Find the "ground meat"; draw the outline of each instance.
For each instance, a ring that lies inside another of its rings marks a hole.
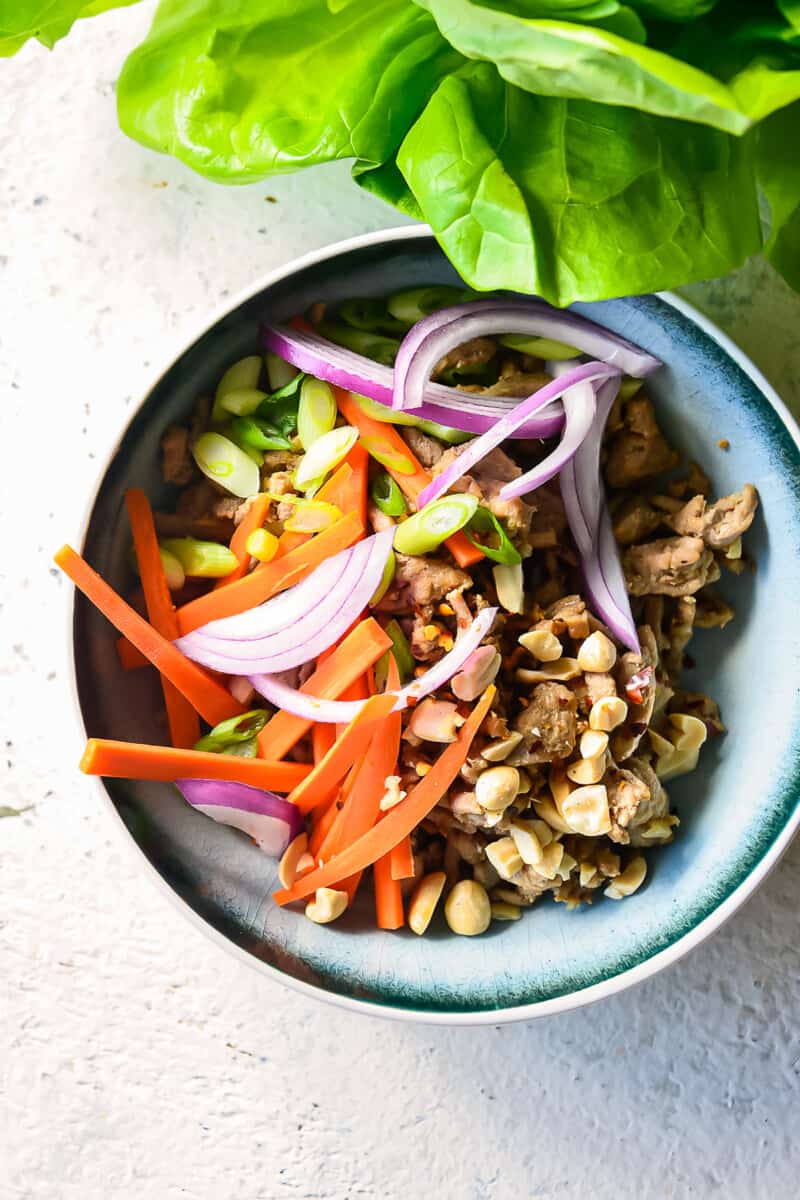
[[[692,537],[675,537],[662,539],[628,548],[623,556],[623,565],[629,592],[635,596],[654,594],[678,596],[693,594],[710,582],[719,578],[719,568],[712,554],[701,539]]]
[[[584,672],[583,679],[585,693],[589,708],[600,699],[617,695],[616,685],[613,677],[610,673],[602,672]]]
[[[183,487],[190,483],[196,474],[196,467],[190,451],[190,435],[189,430],[181,426],[173,424],[168,427],[161,439],[162,467],[162,475],[165,482]]]
[[[608,457],[605,467],[606,480],[612,488],[626,488],[674,467],[679,457],[668,445],[656,421],[652,403],[640,393],[627,401],[623,408],[621,428],[612,438],[608,447]]]
[[[668,493],[674,497],[684,497],[688,494],[692,495],[699,494],[706,496],[712,490],[709,478],[696,462],[690,461],[686,479],[671,481],[667,486]]]
[[[546,607],[543,619],[533,627],[537,629],[545,629],[561,639],[566,634],[577,640],[582,640],[589,635],[589,618],[585,602],[577,593],[561,597]]]
[[[631,758],[628,763],[628,769],[647,790],[647,795],[642,798],[627,827],[632,845],[642,844],[635,832],[655,818],[665,816],[669,810],[667,794],[650,764],[643,758]]]
[[[231,496],[224,496],[216,499],[212,507],[212,512],[214,516],[232,520],[234,524],[238,524],[240,519],[238,515],[243,503],[240,498]]]
[[[671,616],[666,636],[668,647],[664,656],[664,666],[668,676],[672,679],[677,679],[682,669],[684,651],[692,636],[698,600],[693,596],[687,596],[678,598]]]
[[[730,545],[749,528],[752,523],[758,503],[758,494],[751,484],[745,484],[741,491],[722,498],[709,507],[703,495],[696,495],[675,514],[666,518],[666,523],[679,534],[701,538],[710,549],[721,549]]]
[[[492,338],[484,337],[476,337],[451,351],[437,363],[432,373],[432,378],[436,379],[442,374],[450,371],[465,372],[472,370],[478,370],[487,364],[495,356],[497,349],[497,344]]]
[[[527,537],[528,544],[534,548],[554,547],[563,542],[567,524],[567,520],[558,483],[550,482],[537,489],[535,496],[535,504]]]
[[[396,554],[396,567],[394,581],[379,606],[382,611],[408,613],[410,609],[421,611],[423,615],[429,614],[435,604],[443,600],[449,592],[462,591],[471,585],[471,578],[463,571],[441,560],[430,557],[425,558]]]
[[[530,527],[534,508],[518,498],[507,500],[501,499],[499,494],[504,484],[518,478],[522,473],[521,469],[502,449],[494,448],[473,467],[470,474],[464,476],[449,490],[474,494],[498,518],[505,521],[510,536],[525,535]],[[439,474],[458,458],[466,447],[462,446],[448,449],[434,465],[432,472],[434,476]]]
[[[513,723],[513,728],[522,733],[526,747],[532,755],[530,762],[544,762],[568,758],[574,750],[577,732],[577,699],[571,690],[562,684],[555,682],[542,682],[534,688],[529,702]]]
[[[552,381],[551,377],[543,371],[529,372],[515,372],[507,374],[491,386],[479,389],[483,394],[490,395],[524,399]]]
[[[265,479],[266,490],[274,494],[283,495],[294,493],[293,477],[289,471],[283,470],[279,470],[274,472]]]
[[[176,513],[155,512],[154,517],[156,529],[159,536],[168,538],[185,537],[192,537],[202,540],[215,541],[228,544],[235,528],[232,520],[208,515],[194,517],[186,516]]]
[[[617,661],[615,672],[619,694],[628,704],[626,723],[612,735],[612,753],[616,761],[623,761],[634,753],[652,717],[656,694],[656,668],[659,663],[659,652],[654,633],[649,626],[643,625],[638,628],[641,652],[626,651]],[[626,686],[633,678],[642,676],[646,680],[638,686],[643,702],[636,704],[627,691]]]
[[[437,463],[444,453],[444,448],[440,442],[413,427],[401,427],[400,431],[406,443],[423,466],[428,470]]]
[[[624,501],[615,511],[613,521],[614,534],[618,543],[624,546],[639,542],[648,537],[662,524],[663,516],[644,497],[634,496]]]
[[[697,604],[694,623],[698,628],[724,628],[735,615],[735,610],[710,589],[705,589],[697,597]]]
[[[632,769],[615,767],[607,772],[604,781],[607,790],[611,828],[609,836],[613,842],[625,844],[629,842],[628,828],[640,806],[650,801],[650,790],[646,783]]]
[[[549,880],[535,871],[533,867],[525,866],[509,880],[511,886],[517,889],[523,899],[529,903],[533,903],[537,899],[545,892],[556,888],[561,884],[561,879]]]
[[[274,450],[265,452],[262,467],[262,478],[266,483],[276,471],[287,471],[292,475],[296,470],[300,461],[300,456],[288,450]]]
[[[367,516],[369,524],[375,533],[382,532],[395,527],[395,520],[386,514],[373,503],[369,500],[367,508]]]

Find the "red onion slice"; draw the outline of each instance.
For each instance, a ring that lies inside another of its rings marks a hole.
[[[269,326],[261,329],[264,344],[272,351],[302,370],[391,408],[393,384],[393,369],[345,349],[313,333]],[[425,389],[425,398],[415,415],[468,433],[481,434],[492,428],[497,419],[515,407],[516,398],[469,393],[430,382]],[[535,415],[514,436],[529,438],[546,438],[556,435],[563,425],[563,413],[559,405],[552,410]]]
[[[416,323],[402,341],[395,363],[392,407],[398,410],[416,410],[425,398],[427,383],[437,364],[448,352],[476,337],[497,334],[526,334],[546,337],[572,345],[593,358],[603,361],[630,375],[642,377],[657,369],[659,361],[631,343],[574,314],[562,313],[539,301],[502,299],[471,302],[438,311]]]
[[[280,858],[289,844],[304,828],[303,816],[295,805],[274,793],[236,782],[198,779],[179,779],[174,782],[186,801],[194,808],[220,823],[239,829],[253,839],[262,851],[271,857]]]
[[[341,637],[365,609],[381,581],[391,548],[394,528],[370,537],[323,563],[306,580],[262,605],[232,617],[210,623],[176,640],[176,645],[188,657],[214,670],[233,675],[249,675],[255,672],[279,672],[298,666],[314,658]]]
[[[600,468],[600,452],[605,425],[618,390],[619,380],[618,376],[608,380],[597,389],[596,412],[592,427],[577,452],[561,471],[561,491],[568,522],[579,553],[587,589],[595,611],[624,645],[639,652],[639,641],[601,481]]]
[[[333,701],[317,698],[295,689],[274,675],[255,674],[249,676],[252,686],[266,699],[277,707],[305,720],[324,723],[349,723],[361,710],[365,701]],[[451,651],[435,664],[422,676],[399,690],[393,712],[404,709],[410,699],[418,700],[445,685],[457,673],[490,630],[497,612],[497,608],[486,608],[481,611],[468,629],[463,632]]]
[[[457,458],[428,484],[419,495],[417,503],[418,510],[448,491],[450,487],[493,449],[509,437],[535,412],[543,406],[562,396],[577,385],[606,379],[617,374],[615,368],[597,362],[579,365],[550,382],[516,406],[512,412],[498,420],[490,431],[466,445]],[[583,403],[573,405],[572,428],[569,439],[531,473],[536,475],[550,460],[550,474],[546,474],[536,483],[523,487],[521,491],[529,491],[557,473],[563,463],[574,454],[591,425],[591,419],[594,413],[594,390],[582,391]],[[520,491],[506,492],[510,484],[502,489],[501,495],[519,495]],[[514,480],[513,485],[519,484],[520,480]]]

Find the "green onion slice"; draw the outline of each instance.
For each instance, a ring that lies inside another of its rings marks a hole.
[[[437,548],[448,538],[464,527],[474,515],[478,506],[477,498],[469,494],[456,494],[442,497],[432,502],[397,526],[394,539],[395,550],[405,555],[423,555]]]
[[[390,471],[403,475],[414,475],[417,468],[411,459],[395,449],[390,443],[379,436],[361,436],[361,443],[371,456]]]
[[[370,489],[371,498],[380,511],[389,516],[394,517],[406,514],[408,510],[404,496],[394,479],[386,472],[380,472],[372,482]]]
[[[387,366],[393,366],[400,344],[399,340],[353,328],[348,325],[330,322],[321,322],[316,330],[320,336]]]
[[[274,352],[268,351],[264,357],[270,388],[275,392],[281,390],[294,381],[298,374],[297,369]]]
[[[394,578],[396,566],[396,559],[393,551],[390,550],[380,582],[375,592],[368,602],[369,607],[373,607],[377,605],[387,592]]]
[[[377,691],[382,692],[386,690],[386,684],[390,654],[394,655],[402,683],[407,683],[413,677],[415,664],[408,641],[400,625],[396,620],[392,619],[387,624],[384,631],[391,640],[393,646],[375,663],[375,682]]]
[[[295,475],[295,487],[304,491],[314,482],[330,473],[348,454],[358,439],[358,430],[351,426],[346,425],[332,430],[319,437],[303,457]]]
[[[513,544],[498,518],[487,508],[479,506],[465,531],[467,538],[490,559],[500,564],[509,565],[520,563],[522,559],[520,553]],[[494,535],[495,542],[487,542],[483,537],[479,540],[471,535],[474,533]]]
[[[228,438],[218,433],[208,432],[197,439],[192,448],[193,457],[202,473],[212,481],[219,484],[232,494],[242,498],[246,498],[258,492],[260,484],[260,474],[258,465],[238,446]]]
[[[238,388],[227,392],[222,396],[218,403],[223,412],[239,416],[247,416],[256,411],[260,405],[267,397],[266,393],[257,388]]]
[[[162,539],[160,545],[178,560],[187,576],[199,578],[225,578],[238,564],[237,557],[228,547],[216,542],[199,540],[191,537]]]
[[[388,312],[385,301],[371,298],[357,298],[342,302],[339,306],[339,315],[344,322],[356,329],[372,333],[395,335],[402,335],[406,328],[405,323],[399,321]]]
[[[228,432],[232,440],[244,450],[251,449],[262,451],[281,450],[279,449],[292,450],[292,443],[268,422],[257,417],[243,416],[234,418],[228,427]]]
[[[229,410],[225,409],[222,402],[229,393],[244,389],[256,389],[259,380],[262,363],[260,356],[252,355],[237,361],[228,368],[223,375],[217,387],[212,412],[212,420],[217,421],[223,420]]]
[[[581,356],[582,351],[564,343],[543,337],[529,337],[522,335],[507,335],[498,339],[500,344],[508,348],[546,360],[557,361],[564,361]]]
[[[306,376],[301,383],[297,420],[297,428],[302,448],[307,451],[320,437],[334,429],[338,412],[335,398],[330,384],[310,376]]]
[[[462,303],[475,297],[475,293],[469,290],[443,285],[409,289],[396,293],[388,298],[386,303],[389,313],[405,327],[409,327],[435,311]]]

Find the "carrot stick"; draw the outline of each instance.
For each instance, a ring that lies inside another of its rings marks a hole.
[[[395,703],[396,695],[388,693],[370,698],[321,761],[292,793],[289,798],[304,813],[322,803],[333,785],[339,781],[370,741],[380,733],[374,727],[376,722],[386,717]]]
[[[183,655],[169,640],[159,633],[132,608],[69,546],[64,545],[55,556],[55,561],[76,586],[103,614],[185,697],[200,716],[212,726],[246,711],[245,707],[235,700],[225,687],[207,675],[203,669]]]
[[[343,692],[339,698],[343,701],[365,700],[369,697],[370,693],[367,682],[366,676],[362,674]],[[335,730],[336,737],[340,737],[347,725],[336,723]]]
[[[495,687],[490,684],[461,729],[457,740],[446,747],[431,769],[410,792],[406,799],[387,812],[383,819],[355,842],[320,868],[310,872],[290,888],[276,891],[272,897],[281,906],[309,895],[319,887],[331,885],[371,865],[386,854],[424,820],[454,781],[467,756],[471,743],[490,707],[496,693]]]
[[[396,458],[399,466],[405,460],[413,470],[404,472],[390,465],[385,467],[409,500],[414,501],[431,480],[431,476],[420,464],[393,425],[377,421],[365,413],[349,393],[340,388],[334,388],[339,409],[347,421],[358,429],[363,443],[368,450],[371,440]],[[473,565],[484,557],[482,552],[475,547],[461,531],[446,540],[446,545],[461,568]]]
[[[326,808],[317,808],[311,815],[313,826],[309,841],[309,852],[316,861],[320,856],[320,851],[330,830],[335,823],[337,817],[341,810],[338,793]]]
[[[151,507],[145,493],[139,489],[128,489],[125,497],[148,618],[154,629],[165,638],[174,639],[177,635],[177,621],[174,607],[163,569]],[[172,745],[176,747],[191,748],[200,737],[199,719],[191,704],[167,677],[160,675]]]
[[[213,590],[183,606],[177,612],[180,633],[184,635],[210,621],[238,614],[258,605],[305,577],[325,560],[352,545],[363,533],[363,526],[357,514],[352,513],[344,516],[325,530],[312,537],[308,542],[265,564],[223,589]]]
[[[400,882],[392,876],[391,853],[380,857],[373,865],[373,875],[377,926],[382,929],[394,930],[402,927],[405,923]]]
[[[369,455],[363,446],[358,443],[352,449],[345,461],[350,465],[352,473],[349,485],[343,492],[339,506],[344,512],[357,512],[366,528],[367,514],[367,499],[368,467]]]
[[[323,699],[335,699],[391,646],[391,641],[373,618],[368,618],[355,627],[319,666],[300,689],[304,693]],[[289,751],[311,728],[312,722],[282,711],[273,716],[259,735],[259,752],[262,757],[278,760],[283,758]]]
[[[322,758],[333,745],[336,736],[334,727],[331,724],[319,723],[312,728],[312,746],[313,760],[315,764],[319,763]]]
[[[349,511],[346,500],[353,470],[345,460],[315,495],[315,499],[336,505],[345,513]],[[297,547],[306,543],[314,535],[307,533],[285,530],[280,536],[275,559],[279,559]]]
[[[233,533],[230,543],[230,549],[237,556],[238,566],[228,575],[216,581],[214,589],[223,587],[243,577],[247,572],[251,557],[246,548],[246,543],[250,534],[262,527],[271,503],[269,496],[264,493],[260,493],[251,499],[250,505],[245,515]]]
[[[116,648],[117,654],[120,664],[124,670],[132,670],[150,665],[148,659],[138,650],[124,637],[119,637],[116,642]]]
[[[406,837],[394,847],[390,853],[391,861],[391,875],[395,881],[414,877],[414,863],[410,835]]]
[[[272,762],[260,759],[246,759],[231,755],[93,738],[88,741],[79,768],[86,774],[117,778],[168,781],[184,778],[216,779],[236,782],[278,792],[289,792],[307,777],[311,769],[307,764]]]

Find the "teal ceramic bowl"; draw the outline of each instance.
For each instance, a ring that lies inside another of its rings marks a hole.
[[[546,899],[513,924],[499,924],[477,940],[455,937],[441,924],[424,936],[376,931],[368,898],[333,926],[320,927],[271,903],[276,867],[242,836],[190,810],[170,786],[113,780],[101,785],[115,814],[158,879],[197,924],[270,978],[352,1009],[396,1018],[458,1023],[495,1023],[552,1013],[610,995],[672,963],[716,929],[749,895],[774,865],[800,822],[800,642],[794,634],[800,576],[800,437],[783,404],[746,357],[702,316],[667,294],[581,305],[577,309],[646,348],[665,363],[651,385],[671,440],[707,468],[720,495],[752,480],[761,492],[761,506],[748,542],[759,572],[723,580],[724,593],[739,615],[725,630],[698,634],[691,650],[698,665],[686,680],[718,698],[729,732],[704,750],[701,769],[669,786],[682,823],[674,845],[651,852],[647,885],[623,903],[606,900],[574,913]],[[85,532],[85,553],[92,564],[119,589],[128,586],[128,533],[121,499],[126,486],[143,486],[158,504],[168,500],[158,469],[159,436],[169,422],[186,416],[198,394],[209,390],[227,364],[255,348],[259,318],[284,318],[315,301],[379,294],[426,282],[457,282],[428,230],[417,226],[357,238],[306,257],[263,280],[184,348],[158,378],[116,447],[93,502]],[[123,673],[116,661],[113,630],[78,597],[74,611],[74,656],[79,704],[87,734],[130,740],[160,741],[153,719],[157,685],[148,672]]]

